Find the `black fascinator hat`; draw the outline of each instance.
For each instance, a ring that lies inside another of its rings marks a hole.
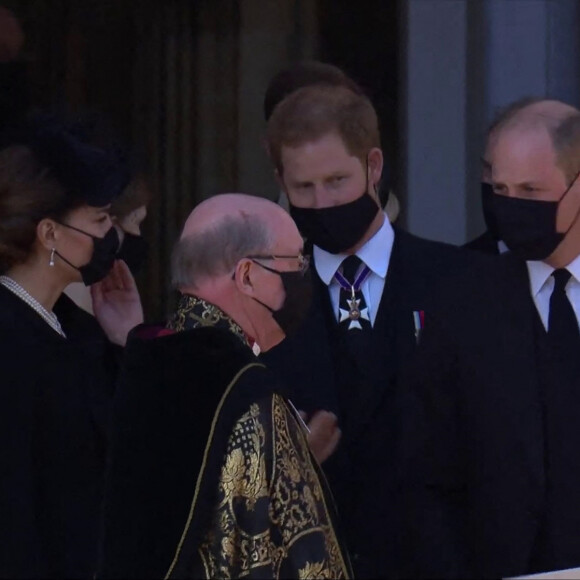
[[[108,205],[120,195],[130,181],[131,173],[127,152],[118,145],[112,144],[103,145],[95,143],[95,128],[93,123],[87,119],[78,118],[73,121],[48,114],[37,114],[29,119],[25,124],[3,135],[0,141],[0,148],[19,144],[28,147],[42,164],[51,172],[61,185],[70,201],[96,207],[103,207]]]

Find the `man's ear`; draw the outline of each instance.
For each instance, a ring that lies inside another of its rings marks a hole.
[[[368,160],[368,165],[370,174],[369,179],[374,186],[378,192],[378,184],[381,178],[383,166],[384,161],[383,156],[381,149],[375,147],[370,150],[367,158]]]
[[[37,237],[42,246],[51,251],[54,248],[59,235],[56,222],[49,218],[44,218],[37,224],[36,231]]]
[[[252,261],[248,259],[241,259],[236,266],[234,277],[236,285],[239,291],[246,295],[251,296],[254,294],[254,288],[251,277]]]
[[[580,212],[580,174],[574,180],[567,193],[559,203],[556,219],[556,231],[564,233],[568,231],[575,221],[580,219],[578,215]]]

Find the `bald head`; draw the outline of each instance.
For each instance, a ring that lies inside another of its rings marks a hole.
[[[214,196],[198,205],[192,212],[186,221],[179,241],[174,250],[172,260],[172,283],[177,288],[191,287],[195,289],[202,280],[231,273],[239,260],[247,256],[269,253],[276,242],[277,232],[287,231],[289,226],[295,227],[289,215],[278,205],[265,199],[244,194],[233,193]]]
[[[544,128],[550,133],[557,129],[563,122],[571,117],[579,114],[578,110],[572,106],[557,100],[530,100],[517,102],[507,107],[505,111],[500,114],[490,128],[490,134],[494,134],[507,130],[533,130],[539,128]]]
[[[525,99],[513,103],[500,113],[490,127],[484,160],[484,165],[488,165],[491,161],[491,151],[500,138],[510,139],[514,144],[519,139],[522,143],[530,139],[534,135],[540,133],[547,134],[553,146],[557,164],[564,172],[568,181],[572,179],[580,168],[579,164],[580,154],[580,111],[574,107],[561,101],[549,99]],[[485,178],[485,166],[484,168],[484,182]]]
[[[191,213],[185,223],[180,240],[193,236],[199,235],[206,231],[219,228],[221,223],[225,220],[243,221],[249,219],[254,219],[268,225],[275,230],[275,223],[288,218],[288,214],[278,205],[268,200],[259,197],[238,193],[227,193],[214,196],[199,204]]]
[[[576,108],[566,103],[559,101],[546,99],[530,104],[519,112],[524,115],[526,114],[531,115],[542,115],[562,120],[571,115],[577,114],[580,112]]]

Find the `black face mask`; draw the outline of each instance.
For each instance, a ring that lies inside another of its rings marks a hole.
[[[367,158],[366,167],[366,183],[364,192],[360,197],[351,202],[342,205],[323,208],[300,208],[290,204],[290,214],[303,236],[311,243],[333,254],[339,254],[354,247],[364,236],[380,209],[379,205],[368,193],[369,186],[368,173],[369,164]]]
[[[487,230],[495,241],[499,241],[500,239],[496,220],[492,205],[493,188],[491,184],[482,181],[481,186],[481,198],[484,220]]]
[[[339,254],[355,246],[361,239],[367,231],[380,209],[376,201],[365,191],[359,198],[349,203],[337,206],[332,206],[324,208],[300,208],[290,205],[290,214],[302,234],[313,244],[333,254]]]
[[[117,255],[117,259],[123,260],[127,265],[134,276],[138,274],[142,269],[147,259],[149,248],[147,241],[143,237],[129,233],[125,233],[121,247]]]
[[[310,270],[282,272],[268,267],[255,261],[256,264],[269,271],[278,274],[281,278],[285,293],[285,299],[281,308],[276,311],[264,303],[254,298],[260,304],[271,312],[274,319],[287,337],[294,334],[300,327],[306,318],[312,302],[312,283]]]
[[[103,238],[99,238],[82,230],[66,224],[60,224],[92,238],[93,242],[93,252],[90,261],[86,264],[80,267],[76,266],[59,253],[55,252],[61,259],[81,273],[82,280],[85,286],[89,286],[103,279],[109,273],[113,266],[119,247],[119,237],[116,230],[112,225]]]
[[[570,228],[565,232],[557,232],[556,227],[557,212],[559,205],[577,179],[578,174],[558,201],[549,201],[525,199],[503,196],[489,191],[482,194],[488,199],[483,203],[488,205],[496,225],[499,239],[503,240],[508,248],[518,257],[525,260],[544,260],[553,253],[565,237]],[[576,221],[577,213],[572,223]]]

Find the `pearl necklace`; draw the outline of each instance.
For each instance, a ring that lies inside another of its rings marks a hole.
[[[66,336],[55,314],[47,310],[19,284],[11,278],[2,274],[0,277],[0,283],[23,301],[29,306],[55,331],[62,336],[66,338]]]

